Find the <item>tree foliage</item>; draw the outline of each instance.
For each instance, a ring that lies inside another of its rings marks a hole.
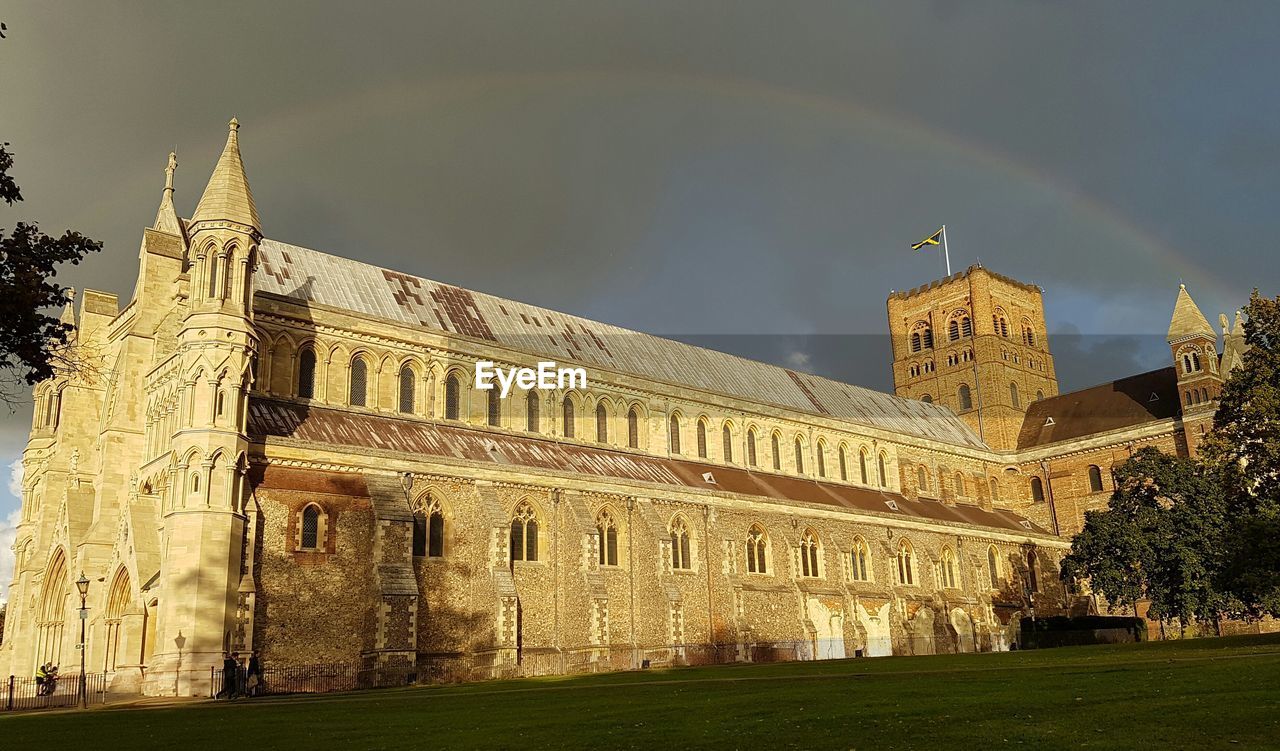
[[[58,239],[44,234],[35,223],[17,222],[10,234],[0,227],[0,400],[13,404],[23,384],[29,386],[52,377],[61,367],[71,362],[70,341],[73,327],[45,311],[55,312],[72,301],[70,289],[54,282],[59,265],[67,263],[77,264],[89,254],[101,250],[102,244],[69,229]],[[10,207],[22,200],[20,189],[10,173],[14,160],[6,142],[0,145],[0,197]]]
[[[1221,476],[1230,526],[1231,548],[1224,572],[1224,587],[1242,600],[1254,615],[1269,614],[1280,616],[1280,298],[1266,299],[1255,290],[1246,309],[1245,338],[1248,347],[1241,366],[1234,370],[1224,386],[1211,435],[1204,448],[1205,458]]]

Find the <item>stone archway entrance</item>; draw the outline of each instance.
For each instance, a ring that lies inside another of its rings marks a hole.
[[[43,581],[37,621],[37,648],[34,654],[34,664],[30,667],[33,672],[39,665],[47,663],[59,666],[62,663],[66,616],[70,605],[71,586],[65,555],[60,549],[49,564]]]

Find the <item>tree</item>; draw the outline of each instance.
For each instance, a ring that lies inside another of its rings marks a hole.
[[[1112,605],[1133,606],[1140,598],[1150,601],[1148,614],[1163,621],[1174,619],[1184,624],[1196,620],[1219,623],[1223,616],[1240,611],[1240,603],[1220,589],[1227,547],[1228,524],[1222,490],[1216,474],[1193,459],[1166,455],[1153,447],[1142,448],[1115,471],[1116,488],[1107,511],[1087,512],[1085,528],[1073,541],[1073,550],[1064,563],[1064,576],[1069,582],[1087,578],[1095,591],[1107,598]]]
[[[1280,617],[1280,298],[1266,299],[1255,290],[1246,309],[1245,340],[1248,346],[1240,367],[1234,369],[1225,383],[1211,433],[1204,446],[1205,459],[1214,466],[1221,479],[1230,527],[1231,548],[1224,569],[1224,587],[1238,597],[1252,615],[1270,614]]]
[[[0,227],[0,400],[11,406],[17,401],[25,386],[31,386],[75,365],[71,344],[72,325],[44,312],[50,310],[57,311],[71,302],[71,290],[53,282],[58,266],[65,263],[77,264],[89,254],[101,250],[102,244],[69,229],[58,239],[42,234],[35,223],[18,222],[8,237]],[[10,207],[22,199],[20,189],[9,172],[15,162],[6,142],[0,144],[0,198]]]

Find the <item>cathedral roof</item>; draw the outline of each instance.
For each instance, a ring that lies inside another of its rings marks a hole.
[[[254,277],[255,291],[393,321],[408,326],[453,334],[505,347],[569,365],[593,366],[678,386],[827,417],[960,446],[983,447],[980,437],[947,407],[904,398],[765,363],[617,327],[385,269],[368,264],[266,239],[259,244],[260,267]]]
[[[1020,450],[1136,426],[1146,423],[1175,417],[1180,410],[1176,371],[1171,366],[1033,402],[1026,411],[1017,446]]]
[[[1013,512],[960,503],[953,505],[927,500],[912,500],[900,494],[865,487],[688,460],[670,458],[523,435],[509,435],[481,429],[336,409],[253,396],[250,401],[248,434],[254,438],[279,437],[315,444],[373,449],[506,466],[512,466],[755,496],[768,500],[819,504],[899,518],[972,525],[1020,533],[1047,533],[1041,528]],[[267,467],[265,484],[277,488],[282,480],[272,478],[288,474],[291,470]],[[312,491],[318,490],[315,481],[307,480],[304,486]],[[330,492],[352,492],[350,487]]]
[[[1216,341],[1216,333],[1202,312],[1192,299],[1186,289],[1185,285],[1181,285],[1176,300],[1167,338],[1170,343],[1197,336],[1205,336]]]
[[[245,172],[238,145],[238,121],[234,118],[230,121],[227,142],[191,220],[193,224],[201,221],[226,220],[260,230],[259,219]]]

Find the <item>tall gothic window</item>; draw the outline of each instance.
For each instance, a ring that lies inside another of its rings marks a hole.
[[[955,494],[958,496],[967,496],[965,479],[961,472],[956,472],[954,477],[955,487]]]
[[[797,438],[794,443],[795,465],[795,471],[798,473],[804,473],[804,467],[803,448],[801,440]]]
[[[905,538],[899,542],[897,557],[897,582],[902,585],[910,585],[914,584],[914,555],[912,547]]]
[[[608,442],[608,420],[607,409],[603,403],[598,403],[596,410],[596,422],[597,442],[604,443]]]
[[[855,538],[852,550],[851,570],[852,578],[857,581],[870,581],[870,552],[869,547],[864,538],[860,537]]]
[[[442,557],[444,544],[444,517],[439,502],[427,494],[420,502],[414,513],[413,544],[413,555],[419,557]]]
[[[968,384],[961,384],[958,389],[958,399],[961,411],[969,410],[973,408],[973,404],[971,390]]]
[[[882,451],[878,456],[878,481],[880,487],[887,487],[886,456]]]
[[[771,444],[773,464],[773,469],[776,471],[781,471],[781,455],[778,435],[776,433],[771,435]]]
[[[572,439],[575,435],[576,412],[572,401],[567,395],[563,401],[562,409],[563,415],[563,435]]]
[[[838,450],[839,468],[840,477],[841,481],[848,481],[847,462],[846,450],[845,446],[841,445]]]
[[[367,386],[368,380],[367,365],[362,357],[357,357],[352,360],[350,367],[349,404],[353,406],[366,406],[367,400]]]
[[[526,402],[526,428],[528,432],[536,433],[540,432],[539,403],[539,398],[537,390],[531,390],[527,393]]]
[[[538,561],[538,525],[535,512],[529,502],[523,502],[518,505],[512,518],[510,536],[510,553],[512,561]]]
[[[1020,408],[1020,399],[1019,390],[1017,384],[1011,381],[1010,386],[1010,397],[1011,403],[1014,408]]]
[[[990,584],[990,589],[997,590],[1001,588],[999,561],[998,553],[995,546],[989,546],[987,552],[988,567]]]
[[[825,444],[822,440],[817,443],[816,461],[817,473],[820,478],[825,478],[826,476],[825,456],[826,450]]]
[[[763,574],[767,572],[767,539],[763,528],[758,525],[753,525],[749,530],[746,541],[747,572]]]
[[[315,384],[316,356],[314,350],[307,348],[301,351],[299,358],[299,365],[297,394],[300,398],[314,399],[315,391]]]
[[[1032,496],[1034,502],[1044,502],[1045,498],[1043,482],[1040,477],[1031,477],[1030,484]]]
[[[860,474],[860,481],[864,484],[870,484],[869,480],[868,457],[867,451],[864,449],[859,450]]]
[[[459,419],[460,407],[460,385],[459,380],[456,374],[451,373],[446,379],[445,390],[445,415],[446,419],[455,420]]]
[[[725,425],[722,429],[722,445],[723,461],[732,463],[733,459],[733,446],[731,430],[729,426]]]
[[[692,558],[690,554],[690,536],[687,525],[683,517],[677,517],[671,527],[670,533],[672,556],[672,568],[676,570],[690,570],[692,566]]]
[[[953,589],[957,587],[956,568],[956,563],[954,554],[950,548],[944,548],[940,563],[940,582],[943,587]]]
[[[747,458],[749,466],[753,467],[757,466],[756,437],[754,427],[748,430],[747,439]]]
[[[679,416],[672,414],[669,420],[669,440],[671,453],[677,454],[681,453],[680,430]]]
[[[811,530],[807,530],[802,538],[800,546],[801,572],[803,577],[819,577],[819,546],[816,534]]]
[[[637,408],[633,407],[629,410],[627,419],[628,431],[628,446],[631,448],[639,448],[639,416]]]
[[[1032,592],[1038,592],[1038,562],[1036,554],[1034,550],[1028,550],[1027,555],[1028,581],[1029,590]]]
[[[399,412],[409,414],[414,412],[415,398],[415,374],[411,366],[407,364],[401,368],[399,375]]]
[[[704,419],[699,419],[696,425],[697,454],[699,458],[707,458],[708,453],[706,427],[706,423]]]
[[[597,530],[599,537],[598,563],[602,566],[618,566],[618,536],[617,527],[612,515],[608,510],[600,511],[597,521]]]

